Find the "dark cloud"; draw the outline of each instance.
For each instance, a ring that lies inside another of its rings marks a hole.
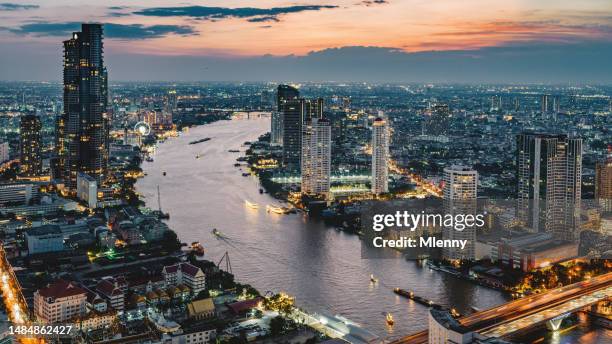
[[[273,21],[278,21],[278,15],[308,11],[317,11],[325,9],[329,9],[338,8],[338,6],[332,5],[296,5],[296,6],[265,8],[254,8],[250,7],[234,8],[218,7],[196,6],[174,7],[161,7],[149,8],[133,12],[134,14],[146,16],[167,17],[179,16],[210,20],[234,17],[235,18],[251,18],[248,20],[252,22]]]
[[[106,15],[109,17],[124,17],[129,16],[132,14],[120,12],[110,12]]]
[[[12,11],[23,10],[36,9],[40,7],[41,6],[35,5],[25,4],[5,3],[0,3],[0,11]]]
[[[163,37],[170,34],[185,35],[196,35],[197,33],[192,26],[176,25],[155,25],[147,26],[140,24],[119,24],[109,23],[104,25],[105,37],[113,39],[130,39],[137,40]],[[73,32],[80,30],[80,22],[74,22],[56,23],[39,22],[21,25],[17,28],[9,28],[8,31],[18,34],[40,36],[68,36]]]
[[[250,22],[278,22],[280,21],[277,17],[273,16],[261,16],[259,17],[255,17],[248,19],[246,19]]]
[[[377,5],[386,4],[390,3],[388,1],[384,0],[365,0],[360,3],[367,6]]]

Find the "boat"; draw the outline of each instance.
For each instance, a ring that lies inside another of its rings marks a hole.
[[[148,162],[152,162],[155,160],[149,156],[146,157],[148,158],[144,159]]]
[[[190,145],[192,145],[208,141],[212,138],[206,137],[208,138],[205,138],[189,142]]]
[[[386,322],[389,326],[393,326],[394,325],[394,321],[393,317],[391,313],[387,313],[386,318]]]
[[[198,154],[194,157],[197,159],[201,158],[200,157],[200,155]]]
[[[377,277],[376,279],[375,277],[372,273],[370,276],[370,281],[373,283],[377,283],[378,281]]]
[[[216,236],[220,237],[222,236],[221,232],[216,229],[218,228],[214,228],[212,231],[212,234]]]
[[[260,194],[263,194],[264,192],[264,191],[261,187],[259,190]]]
[[[235,153],[241,152],[240,151],[235,149],[231,149],[229,150],[228,151],[228,152]]]
[[[247,200],[245,200],[245,205],[250,208],[254,209],[258,209],[259,207],[260,206],[256,203],[251,202]]]
[[[199,242],[195,241],[191,243],[191,251],[197,256],[203,256],[205,251],[203,247]]]
[[[278,214],[286,214],[288,209],[285,208],[268,205],[266,207],[266,211]]]
[[[166,176],[166,171],[163,171],[162,175],[165,176]]]

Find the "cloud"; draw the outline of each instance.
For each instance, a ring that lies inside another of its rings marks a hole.
[[[36,9],[40,7],[41,6],[35,5],[25,4],[5,3],[0,3],[0,11],[14,11],[23,10]]]
[[[277,22],[281,21],[276,17],[274,16],[262,16],[258,17],[254,17],[249,19],[247,19],[247,21],[252,22]]]
[[[104,25],[105,38],[113,39],[138,40],[163,37],[172,34],[187,36],[197,34],[193,27],[182,25],[155,25],[147,26],[140,24],[120,24],[108,23]],[[73,32],[80,30],[80,22],[74,22],[54,23],[40,22],[21,25],[17,28],[9,28],[8,31],[18,34],[24,35],[45,36],[68,36]]]
[[[385,0],[365,0],[360,3],[366,6],[379,5],[384,4],[388,4],[389,2]]]
[[[295,13],[307,11],[317,11],[325,9],[331,9],[340,7],[335,5],[294,5],[296,6],[265,8],[256,8],[250,7],[234,8],[218,7],[196,6],[174,7],[159,7],[149,8],[133,12],[133,14],[146,16],[165,17],[172,17],[179,16],[210,20],[226,18],[251,18],[247,20],[252,22],[273,21],[278,21],[278,16],[291,13]]]

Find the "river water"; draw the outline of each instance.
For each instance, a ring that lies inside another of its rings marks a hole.
[[[508,299],[499,292],[470,283],[402,259],[362,259],[359,237],[325,227],[323,223],[308,220],[301,214],[281,215],[265,212],[265,204],[281,204],[266,194],[260,194],[256,177],[242,177],[243,171],[234,166],[236,158],[244,153],[229,153],[230,148],[245,151],[244,142],[256,140],[258,136],[269,130],[269,118],[223,121],[193,128],[187,133],[159,145],[153,162],[144,162],[143,169],[149,175],[137,182],[137,188],[151,208],[157,206],[156,186],[160,186],[162,207],[171,214],[168,224],[183,242],[201,241],[206,250],[206,258],[216,262],[228,251],[233,271],[238,281],[251,284],[261,291],[284,291],[296,297],[297,304],[309,311],[341,315],[359,324],[383,338],[394,338],[427,328],[427,308],[395,295],[391,288],[398,287],[413,290],[415,294],[452,307],[463,313],[468,312],[471,306],[481,309],[503,303]],[[395,327],[387,327],[384,315],[388,311],[395,317]],[[245,207],[245,199],[259,204],[259,210]],[[226,237],[221,240],[210,233],[215,227]],[[210,136],[210,141],[192,145],[188,142]],[[370,274],[375,274],[379,282],[373,285],[369,279]]]

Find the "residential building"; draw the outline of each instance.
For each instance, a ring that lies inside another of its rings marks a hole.
[[[77,175],[77,198],[85,202],[89,208],[93,209],[97,207],[98,189],[96,180],[85,173],[79,172]]]
[[[86,306],[87,300],[86,291],[73,282],[63,280],[59,280],[45,288],[40,289],[34,293],[34,315],[38,321],[47,324],[64,323],[82,316],[86,314]]]
[[[28,204],[34,201],[36,201],[40,199],[39,184],[33,183],[21,182],[23,183],[18,183],[0,184],[0,205],[11,204]]]
[[[42,175],[41,136],[41,123],[38,116],[30,114],[22,117],[20,124],[20,174],[25,177],[34,177]]]
[[[1,164],[9,160],[10,158],[10,152],[9,143],[7,142],[3,142],[1,143],[0,144],[0,164]]]
[[[449,214],[455,217],[458,215],[464,216],[469,215],[476,216],[477,206],[477,198],[478,176],[478,172],[466,166],[454,165],[444,169],[443,205],[445,214]],[[463,249],[450,247],[443,248],[443,256],[448,259],[475,259],[476,227],[468,227],[461,229],[454,227],[444,227],[443,232],[444,239],[455,240],[466,240],[466,244]]]
[[[180,284],[184,284],[192,290],[193,295],[197,295],[198,293],[206,288],[206,280],[204,272],[200,268],[188,263],[182,263],[164,267],[162,271],[166,287],[175,286]]]
[[[581,201],[582,158],[582,140],[578,138],[569,138],[565,135],[555,135],[531,133],[524,133],[517,136],[516,164],[517,168],[517,206],[516,211],[517,219],[532,232],[554,232],[560,239],[573,240],[578,236],[577,230],[579,226]]]
[[[331,126],[327,119],[312,118],[305,125],[302,132],[302,137],[301,178],[301,192],[308,195],[329,196],[331,167]]]
[[[82,172],[92,177],[99,185],[103,182],[107,173],[108,155],[108,131],[109,125],[107,115],[107,73],[103,60],[103,29],[101,24],[82,24],[82,32],[74,32],[71,39],[64,41],[64,70],[63,74],[64,92],[64,113],[58,117],[56,142],[58,157],[58,169],[63,169],[63,175],[65,185],[69,191],[76,192],[78,172]]]
[[[372,171],[371,192],[375,195],[379,195],[388,192],[388,171],[389,149],[389,130],[386,121],[381,117],[377,117],[374,121],[372,127],[372,160],[371,167]]]
[[[127,291],[127,284],[123,278],[104,277],[97,285],[96,290],[100,296],[104,298],[109,304],[113,309],[120,313],[124,311],[125,305],[125,294]]]
[[[595,198],[598,202],[600,207],[603,212],[612,212],[612,158],[608,158],[607,160],[596,163],[595,186]]]

